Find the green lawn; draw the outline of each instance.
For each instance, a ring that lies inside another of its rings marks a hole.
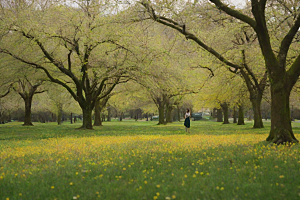
[[[289,146],[275,146],[265,142],[270,128],[270,123],[265,123],[266,129],[252,129],[252,123],[248,123],[244,126],[238,126],[234,124],[224,125],[216,122],[202,121],[191,122],[191,133],[186,135],[182,122],[157,127],[156,122],[142,122],[124,121],[122,122],[104,122],[104,127],[97,127],[93,130],[75,130],[81,125],[66,123],[58,127],[55,123],[42,124],[36,122],[34,127],[24,127],[19,123],[14,122],[0,126],[0,200],[25,199],[59,199],[63,200],[70,199],[126,199],[130,200],[141,199],[178,199],[189,200],[206,199],[211,200],[230,199],[259,199],[268,200],[285,199],[289,200],[300,199],[300,144]],[[300,140],[300,123],[293,123],[294,131]]]

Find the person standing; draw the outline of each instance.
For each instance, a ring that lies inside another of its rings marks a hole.
[[[190,127],[190,117],[191,117],[189,109],[187,109],[187,110],[184,117],[185,118],[184,125],[186,128],[186,132],[190,133],[190,129],[189,131]]]

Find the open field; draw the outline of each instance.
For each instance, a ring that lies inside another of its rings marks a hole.
[[[185,200],[254,199],[273,200],[285,199],[289,200],[300,199],[300,145],[284,146],[274,146],[264,141],[268,134],[270,123],[265,123],[266,128],[256,130],[251,128],[252,124],[248,123],[244,126],[238,126],[233,124],[225,125],[215,122],[203,121],[191,122],[191,134],[186,134],[182,123],[177,122],[166,126],[158,126],[153,122],[125,122],[104,122],[104,127],[97,127],[93,130],[75,130],[80,124],[64,124],[58,127],[55,123],[41,124],[36,122],[34,127],[24,127],[19,123],[11,123],[0,126],[0,200],[25,199],[59,199],[63,200],[70,199],[124,199],[128,200],[145,199],[180,199]],[[293,123],[296,138],[300,139],[300,123]]]

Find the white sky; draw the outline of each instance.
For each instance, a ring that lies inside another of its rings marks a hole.
[[[246,0],[227,0],[232,3],[229,4],[232,4],[236,6],[243,7],[246,5]]]

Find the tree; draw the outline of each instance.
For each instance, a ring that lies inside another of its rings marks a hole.
[[[25,105],[25,111],[24,126],[33,126],[32,122],[31,121],[31,110],[33,97],[35,94],[39,94],[45,92],[45,90],[39,90],[39,89],[43,82],[38,80],[34,82],[29,80],[26,76],[25,74],[24,77],[25,78],[17,80],[17,83],[13,84],[13,88],[21,97],[24,101]]]
[[[228,5],[223,3],[219,0],[210,0],[217,8],[235,19],[239,20],[248,25],[253,29],[257,36],[262,54],[264,58],[266,68],[270,80],[272,101],[271,106],[271,129],[267,141],[271,141],[277,144],[288,142],[298,142],[294,135],[292,130],[290,116],[289,99],[290,93],[300,74],[300,56],[299,52],[292,52],[295,54],[294,59],[287,59],[289,51],[293,43],[296,39],[300,25],[300,16],[299,9],[297,9],[297,1],[287,3],[280,1],[273,1],[267,4],[267,0],[251,0],[251,17],[243,12],[233,8]],[[192,40],[216,57],[222,62],[227,65],[234,68],[240,69],[241,67],[229,61],[223,56],[215,50],[207,45],[192,33],[186,30],[186,24],[181,24],[170,18],[159,16],[151,6],[148,1],[142,1],[142,5],[146,8],[151,18],[156,21],[177,30],[187,38]],[[270,22],[279,23],[278,27],[284,27],[285,33],[281,33],[280,38],[278,45],[272,46],[272,32],[270,32],[270,27],[267,23],[268,19],[277,19],[277,13],[272,13],[267,9],[272,3],[276,4],[277,9],[281,10],[284,14],[290,16],[284,20],[275,20]],[[276,46],[280,47],[276,50]]]
[[[95,117],[93,126],[102,126],[101,113],[103,109],[106,105],[109,99],[112,95],[112,94],[109,95],[104,98],[100,99],[99,98],[95,105],[95,110],[94,115]]]
[[[3,10],[3,15],[11,21],[2,21],[3,25],[2,30],[6,31],[2,39],[0,52],[9,55],[18,60],[44,72],[50,81],[60,85],[66,89],[80,106],[83,113],[83,124],[81,128],[86,129],[92,129],[92,111],[98,99],[105,98],[114,88],[119,83],[128,80],[127,72],[132,69],[133,64],[128,62],[128,55],[130,51],[119,43],[125,42],[120,40],[120,36],[126,32],[124,27],[119,31],[120,26],[116,26],[114,22],[120,16],[105,16],[105,12],[111,11],[113,8],[95,1],[76,1],[78,7],[70,6],[65,6],[55,3],[47,2],[41,11],[34,3],[27,5],[25,1],[22,6],[15,10],[19,15],[11,15],[10,10]],[[24,21],[23,15],[26,15],[28,20]],[[12,43],[20,48],[13,48]],[[23,48],[23,52],[18,50]]]

